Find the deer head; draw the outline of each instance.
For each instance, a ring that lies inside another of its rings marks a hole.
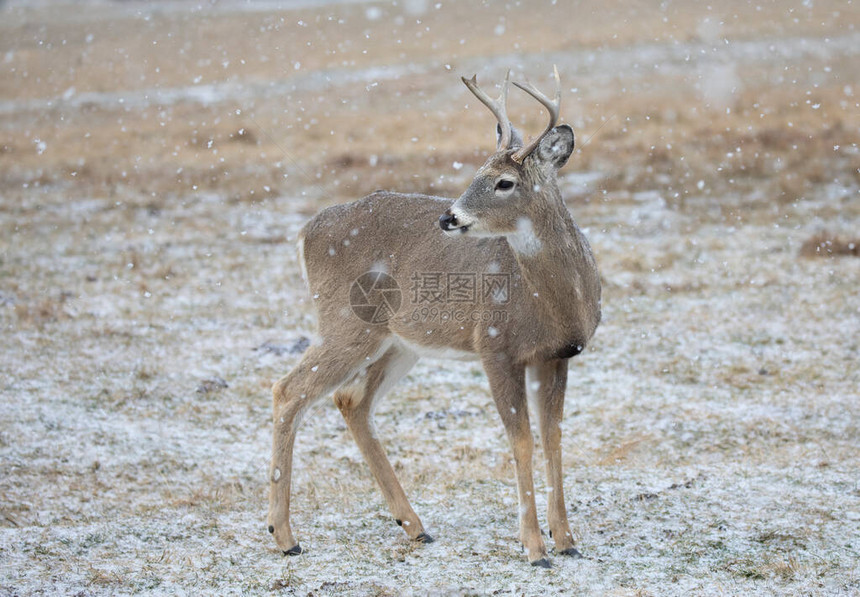
[[[549,208],[557,208],[562,205],[557,185],[557,172],[567,161],[574,148],[574,133],[567,124],[557,125],[560,106],[560,80],[557,69],[553,68],[556,87],[555,98],[551,100],[529,83],[513,83],[539,101],[549,112],[549,122],[545,130],[526,146],[506,116],[506,103],[510,72],[506,75],[499,98],[493,101],[477,84],[476,77],[462,80],[470,90],[497,118],[498,149],[477,172],[469,187],[439,219],[440,226],[448,235],[469,234],[477,236],[508,236],[531,232],[532,223]]]

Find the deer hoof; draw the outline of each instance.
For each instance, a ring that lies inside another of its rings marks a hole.
[[[574,559],[579,559],[583,558],[582,554],[574,547],[571,547],[558,552],[562,555],[570,557]]]
[[[299,544],[297,544],[289,549],[282,552],[286,556],[294,556],[302,554],[304,550]]]
[[[552,567],[551,563],[548,558],[542,558],[531,562],[531,565],[535,567],[546,568],[548,569]]]
[[[434,542],[434,538],[428,534],[422,531],[414,540],[421,543],[429,544]]]

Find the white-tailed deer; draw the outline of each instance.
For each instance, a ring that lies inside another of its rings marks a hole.
[[[596,263],[587,240],[575,224],[562,199],[557,182],[557,170],[566,163],[575,145],[570,126],[558,124],[561,84],[555,70],[556,96],[552,101],[531,85],[514,83],[544,105],[551,116],[545,131],[526,146],[505,115],[509,76],[504,79],[499,100],[491,100],[477,85],[475,77],[463,82],[497,117],[498,146],[457,201],[421,195],[377,192],[353,203],[326,208],[305,226],[297,240],[307,282],[318,313],[319,340],[310,347],[293,371],[273,385],[274,423],[268,529],[286,555],[302,553],[290,526],[290,490],[293,446],[301,417],[316,403],[331,392],[379,486],[395,520],[412,540],[426,543],[433,540],[413,510],[376,435],[372,421],[373,405],[423,356],[480,359],[513,451],[519,499],[519,535],[532,565],[550,567],[536,512],[532,465],[533,442],[527,403],[538,420],[548,480],[548,525],[558,553],[578,557],[565,510],[560,432],[569,358],[581,352],[594,333],[600,318],[600,286]]]

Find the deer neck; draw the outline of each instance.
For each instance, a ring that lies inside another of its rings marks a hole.
[[[592,295],[587,287],[596,283],[596,267],[589,247],[563,202],[557,189],[550,189],[555,193],[548,200],[540,202],[541,209],[530,217],[524,216],[518,223],[517,231],[506,237],[520,268],[523,280],[539,311],[555,325],[565,326],[566,321],[580,321],[579,311],[586,307],[583,303],[583,298]]]

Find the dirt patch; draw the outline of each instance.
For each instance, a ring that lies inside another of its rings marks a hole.
[[[850,240],[845,239],[830,233],[823,232],[815,235],[804,242],[800,249],[800,254],[805,257],[809,258],[822,257],[847,256],[860,256],[860,239]]]

